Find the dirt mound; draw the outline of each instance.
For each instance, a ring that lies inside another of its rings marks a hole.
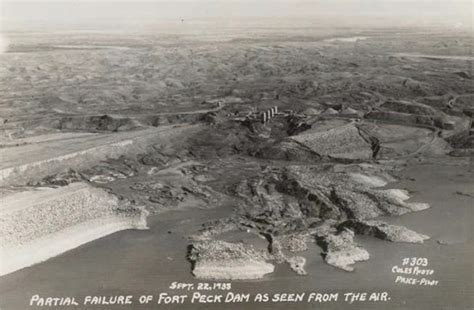
[[[147,116],[138,117],[137,120],[142,124],[156,127],[166,125],[174,124],[193,123],[197,123],[203,121],[206,123],[209,123],[208,118],[214,112],[206,113],[180,113],[151,115]]]
[[[302,110],[302,114],[309,115],[307,116],[317,115],[321,114],[321,111],[317,109],[313,108],[308,108],[303,111]]]
[[[349,107],[344,109],[340,112],[340,116],[354,118],[360,118],[363,116],[363,112],[357,110]]]
[[[74,116],[61,118],[61,119],[52,123],[52,126],[57,129],[64,130],[98,131],[128,131],[142,127],[144,126],[137,121],[126,117],[122,117],[107,115],[100,116]]]
[[[298,134],[287,138],[278,144],[262,151],[263,156],[267,156],[273,158],[307,160],[318,160],[322,158],[329,158],[343,160],[370,160],[374,157],[373,142],[361,135],[359,129],[353,124],[342,124],[337,123],[332,126],[332,123],[323,123],[314,125],[309,129]]]

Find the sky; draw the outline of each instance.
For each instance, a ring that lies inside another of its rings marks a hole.
[[[253,18],[310,18],[328,21],[351,23],[372,22],[400,24],[407,23],[418,23],[422,24],[439,23],[450,25],[465,25],[472,26],[474,5],[474,0],[137,0],[122,0],[118,1],[108,0],[0,0],[1,15],[3,25],[16,23],[27,24],[43,24],[86,25],[113,23],[143,22],[144,24],[170,20],[217,18],[226,19]]]
[[[205,20],[204,29],[219,29],[223,27],[240,31],[242,25],[250,29],[256,25],[260,27],[300,27],[309,25],[319,27],[388,27],[411,26],[430,27],[434,25],[453,29],[472,32],[474,27],[474,0],[118,0],[0,0],[0,53],[8,47],[8,33],[14,31],[101,31],[112,32],[169,31],[182,30],[184,20],[186,29],[194,28]]]

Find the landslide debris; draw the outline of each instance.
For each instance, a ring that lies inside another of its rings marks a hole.
[[[397,242],[422,243],[429,238],[428,236],[421,234],[404,227],[394,225],[390,225],[382,221],[373,220],[361,221],[349,220],[341,224],[341,227],[348,228],[352,230],[356,233],[362,235],[366,235],[371,236],[390,241]]]
[[[359,261],[363,261],[368,260],[370,256],[368,252],[360,246],[354,242],[354,233],[350,230],[345,230],[337,234],[329,234],[325,236],[319,237],[319,241],[318,243],[322,248],[324,252],[322,254],[327,263],[335,267],[348,271],[352,271],[355,269],[351,266]]]
[[[246,245],[219,241],[205,241],[196,242],[191,246],[188,257],[193,263],[193,274],[197,277],[202,279],[223,280],[238,280],[257,279],[262,277],[266,274],[273,272],[274,266],[266,261],[267,256],[266,253],[258,252],[251,247]]]
[[[347,271],[352,271],[355,262],[369,259],[369,253],[354,241],[354,235],[368,235],[385,240],[397,242],[412,242],[421,243],[429,237],[403,227],[387,224],[375,218],[385,215],[401,215],[409,212],[420,211],[430,207],[426,204],[406,202],[409,197],[406,191],[395,189],[379,189],[392,179],[381,166],[364,164],[348,165],[334,165],[328,164],[313,166],[291,165],[279,168],[269,168],[259,175],[239,181],[230,191],[240,202],[233,216],[208,224],[198,236],[205,239],[207,243],[220,242],[219,236],[225,232],[242,230],[265,237],[268,242],[268,252],[265,260],[277,263],[287,262],[296,273],[304,275],[304,257],[294,255],[295,252],[306,251],[308,242],[315,241],[322,249],[322,255],[327,263]],[[225,265],[224,261],[219,262]]]

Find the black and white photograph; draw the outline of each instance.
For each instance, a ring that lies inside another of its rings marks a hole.
[[[77,310],[213,310],[474,310],[474,29],[474,0],[0,0],[0,310],[66,309]]]

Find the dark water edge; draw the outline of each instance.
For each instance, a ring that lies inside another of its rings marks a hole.
[[[458,193],[473,193],[474,167],[464,159],[448,160],[414,165],[404,171],[402,181],[389,185],[394,188],[404,188],[411,191],[412,201],[426,202],[432,205],[430,209],[416,213],[383,219],[393,224],[399,224],[432,237],[426,244],[409,244],[393,243],[366,237],[359,237],[359,242],[372,254],[369,261],[357,263],[355,272],[351,273],[342,271],[328,265],[321,259],[319,247],[313,246],[306,252],[308,276],[299,276],[290,271],[286,265],[278,265],[274,273],[262,280],[232,282],[232,293],[288,293],[317,292],[340,293],[339,302],[325,303],[269,303],[185,304],[170,306],[151,304],[147,306],[138,304],[121,306],[73,307],[69,309],[247,309],[457,309],[472,309],[474,292],[473,277],[474,246],[472,230],[474,197]],[[173,211],[154,216],[150,220],[150,231],[122,231],[92,242],[45,262],[0,278],[0,306],[2,310],[17,309],[35,309],[28,305],[30,297],[35,294],[43,296],[75,296],[78,300],[87,295],[157,295],[162,292],[178,294],[189,294],[193,292],[168,290],[168,286],[174,281],[191,283],[206,282],[195,279],[190,272],[190,266],[186,259],[187,235],[194,233],[202,223],[210,219],[226,216],[231,211],[226,205],[218,209]],[[393,265],[400,265],[404,257],[423,257],[429,260],[429,268],[436,271],[430,278],[440,281],[438,286],[416,286],[395,284],[395,276],[391,271]],[[350,304],[342,301],[344,292],[379,292],[388,291],[391,300],[387,302],[362,302]],[[208,294],[220,294],[219,290]]]

